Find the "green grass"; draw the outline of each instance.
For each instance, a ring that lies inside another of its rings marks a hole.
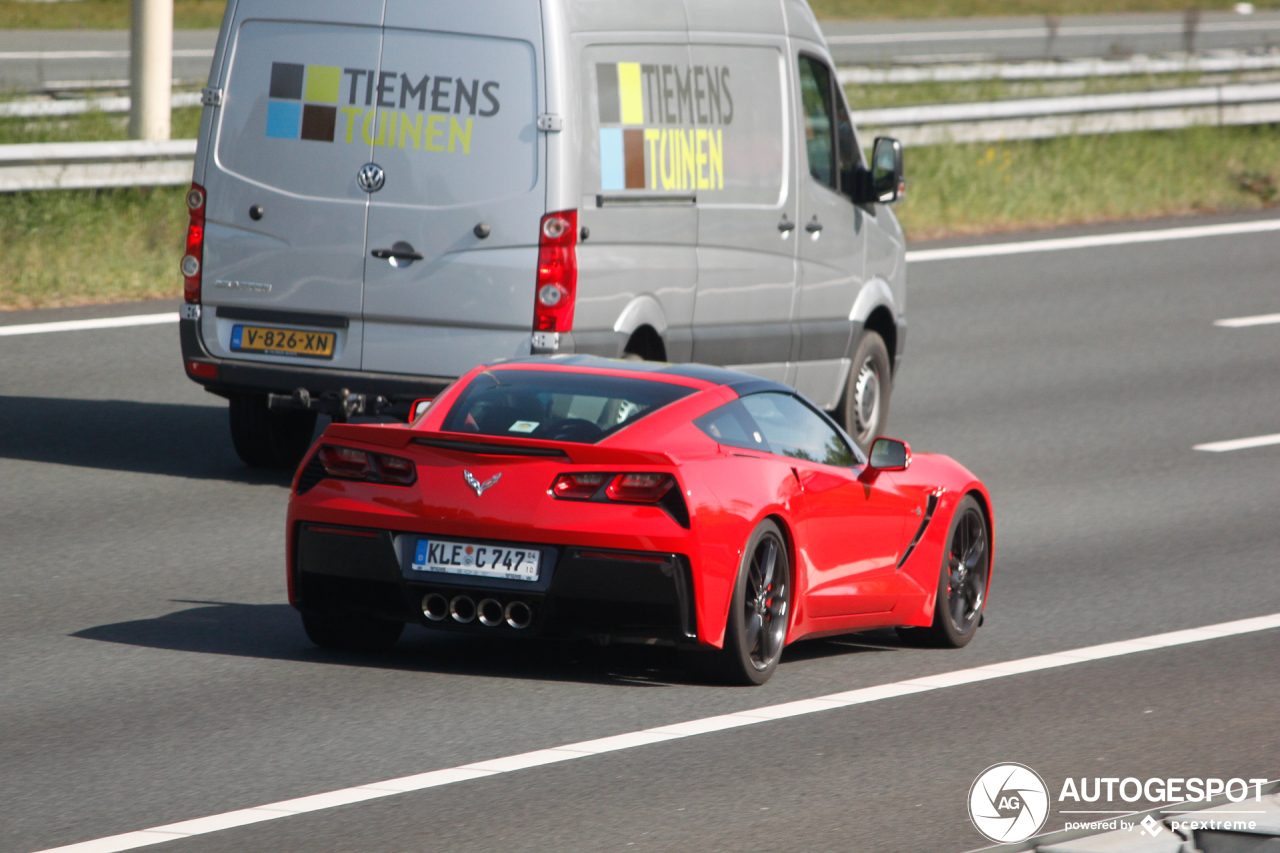
[[[79,0],[75,2],[18,2],[14,0],[0,0],[0,29],[128,29],[130,25],[131,0]],[[226,0],[174,0],[174,24],[176,28],[195,29],[219,27],[226,7]]]
[[[917,18],[1023,15],[1061,15],[1115,12],[1183,12],[1190,4],[1205,10],[1230,10],[1235,0],[1202,0],[1193,4],[1183,0],[809,0],[817,16],[824,19]],[[125,29],[129,28],[130,0],[83,0],[53,3],[0,0],[0,28],[27,29]],[[174,0],[175,28],[217,28],[220,24],[226,0]],[[1280,7],[1280,0],[1253,0],[1259,9]]]
[[[908,196],[897,210],[910,239],[1178,214],[1255,209],[1278,202],[1276,189],[1280,176],[1280,130],[1275,125],[1083,136],[1006,143],[919,147],[906,150]]]
[[[57,119],[44,119],[10,118],[0,119],[0,144],[77,141],[106,141],[127,139],[127,114],[107,114],[99,111]],[[174,109],[171,115],[171,137],[175,139],[194,138],[198,135],[201,107]]]
[[[1193,3],[1186,0],[810,0],[810,4],[818,18],[832,20],[855,19],[929,18],[1025,15],[1037,16],[1052,15],[1056,16],[1128,12],[1183,12],[1191,5],[1205,11],[1232,9],[1235,0],[1199,0]],[[1278,0],[1253,0],[1255,7],[1260,9],[1280,7]]]
[[[177,267],[184,245],[187,220],[183,187],[166,187],[0,194],[0,308],[26,308],[135,300],[179,296],[183,282]]]
[[[910,192],[897,209],[910,239],[1188,213],[1255,209],[1280,202],[1280,127],[1261,126],[1072,137],[1038,141],[911,148],[905,153]],[[23,308],[178,296],[182,287],[177,269],[187,224],[182,187],[0,194],[0,308]]]

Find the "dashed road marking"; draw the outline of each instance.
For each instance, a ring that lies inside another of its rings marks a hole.
[[[1223,452],[1267,446],[1280,444],[1280,433],[1274,434],[1216,442],[1202,444],[1194,446],[1192,450],[1212,452]]]
[[[1242,317],[1221,319],[1213,321],[1215,326],[1230,328],[1239,328],[1280,323],[1280,313],[1259,315]]]
[[[0,336],[13,336],[57,332],[140,326],[178,322],[179,313],[169,313],[134,315],[118,317],[0,326]]]

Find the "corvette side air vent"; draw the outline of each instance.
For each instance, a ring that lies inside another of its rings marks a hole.
[[[300,495],[304,494],[320,482],[326,476],[326,472],[319,458],[319,454],[314,454],[299,477],[296,494]]]
[[[928,496],[926,508],[918,530],[909,545],[904,552],[896,568],[900,569],[904,564],[922,538],[927,528],[937,506],[939,498],[938,493],[933,493]]]
[[[682,527],[686,529],[690,529],[690,518],[686,503],[679,487],[679,485],[667,491],[660,500],[659,503],[674,520]]]

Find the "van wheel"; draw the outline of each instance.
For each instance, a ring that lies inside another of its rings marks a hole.
[[[316,423],[316,413],[304,411],[273,411],[268,408],[266,395],[241,395],[230,398],[229,419],[233,443],[239,457],[250,467],[276,468],[293,471],[298,466],[310,446]]]
[[[873,331],[865,331],[858,342],[844,393],[837,411],[838,418],[858,446],[866,453],[876,437],[882,434],[887,424],[892,381],[888,350],[881,336]]]
[[[388,651],[397,641],[405,628],[403,623],[356,615],[343,615],[323,614],[304,611],[302,615],[303,627],[309,639],[320,648],[340,651],[377,652]]]

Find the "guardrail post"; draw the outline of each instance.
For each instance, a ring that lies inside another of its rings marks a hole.
[[[161,142],[170,138],[173,32],[173,0],[132,0],[130,73],[131,77],[131,95],[129,132],[130,138]]]

